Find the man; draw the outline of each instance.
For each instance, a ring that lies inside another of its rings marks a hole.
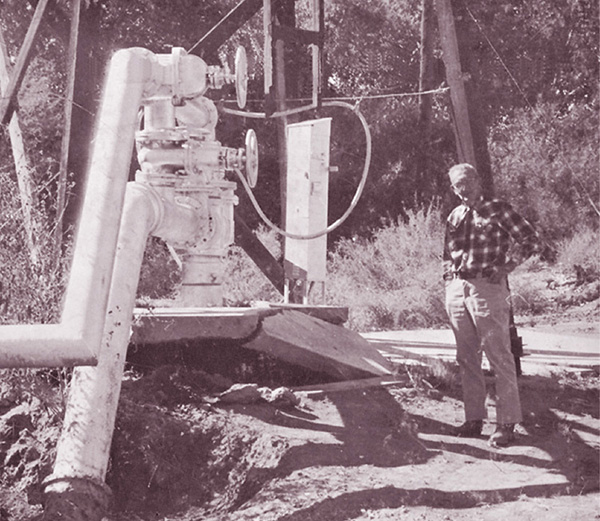
[[[510,307],[507,275],[521,262],[533,254],[541,251],[541,242],[531,225],[512,209],[508,203],[483,197],[480,179],[476,169],[468,164],[457,164],[450,169],[449,176],[454,191],[462,203],[453,210],[447,219],[443,263],[446,286],[446,308],[457,344],[457,359],[461,374],[465,421],[455,432],[456,436],[477,437],[481,435],[486,412],[485,404],[486,392],[484,375],[481,365],[484,351],[495,376],[497,426],[489,440],[491,446],[505,446],[514,440],[514,425],[522,421],[522,416],[515,364],[510,342],[509,325]]]

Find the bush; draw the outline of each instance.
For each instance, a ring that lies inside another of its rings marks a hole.
[[[18,189],[13,178],[9,173],[0,171],[0,206],[1,210],[0,223],[0,323],[46,323],[56,321],[59,317],[61,299],[63,294],[66,270],[64,259],[56,259],[54,249],[54,238],[50,219],[42,207],[35,205],[32,209],[32,220],[34,253],[32,254],[23,215]]]
[[[598,223],[598,211],[597,206],[600,195],[598,168],[600,157],[598,146],[598,111],[580,104],[560,113],[554,105],[542,104],[534,108],[518,111],[491,129],[489,147],[492,160],[497,190],[499,196],[512,202],[520,212],[539,228],[547,239],[555,241],[571,236],[573,232],[585,225],[597,227]]]
[[[435,208],[410,212],[408,223],[397,222],[377,230],[370,240],[342,239],[329,256],[327,291],[327,300],[331,305],[349,306],[349,327],[359,330],[428,327],[443,324],[446,320],[443,302],[444,293],[441,272],[441,257],[443,242],[443,227],[439,210]]]
[[[596,280],[600,278],[600,242],[599,231],[590,227],[585,227],[569,237],[559,242],[557,248],[558,256],[557,260],[564,266],[575,270],[578,278],[579,282],[583,282],[592,280]]]

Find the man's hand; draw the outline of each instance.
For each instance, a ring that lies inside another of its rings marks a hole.
[[[508,275],[514,268],[514,267],[511,263],[507,263],[507,264],[501,267],[495,267],[491,274],[488,277],[488,281],[493,284],[499,284],[506,279]]]

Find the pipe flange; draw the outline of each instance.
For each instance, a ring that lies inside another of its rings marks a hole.
[[[112,493],[109,487],[103,482],[93,477],[77,476],[67,477],[69,476],[57,477],[50,476],[44,482],[44,518],[49,520],[58,519],[84,519],[92,521],[101,521],[105,515],[112,499]]]

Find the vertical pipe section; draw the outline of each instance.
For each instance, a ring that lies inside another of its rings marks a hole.
[[[0,367],[48,367],[95,364],[101,340],[124,196],[137,122],[137,114],[146,88],[152,79],[154,55],[145,49],[134,48],[118,51],[112,58],[106,82],[102,105],[97,125],[86,190],[62,316],[59,324],[43,325],[37,324],[0,326]]]
[[[64,519],[71,521],[102,519],[107,507],[110,492],[104,483],[107,467],[131,325],[138,281],[147,237],[156,225],[160,212],[152,189],[136,183],[129,183],[126,194],[104,329],[97,367],[78,367],[74,371],[62,433],[58,444],[54,472],[46,481],[45,493],[46,497],[45,520]]]

